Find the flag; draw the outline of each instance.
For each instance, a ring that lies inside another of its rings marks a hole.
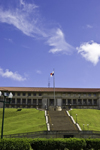
[[[50,73],[51,78],[53,75],[54,77],[54,70],[52,73]]]

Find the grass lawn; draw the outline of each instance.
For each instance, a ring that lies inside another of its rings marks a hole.
[[[17,111],[17,109],[15,108],[5,108],[5,112],[4,127],[4,135],[15,134],[20,133],[31,132],[40,131],[47,130],[46,128],[46,124],[44,115],[44,111],[37,110],[33,108],[34,109],[22,109],[21,111]],[[2,114],[3,110],[4,109],[0,108],[0,135],[1,133],[2,118]]]
[[[84,130],[89,130],[87,129],[91,130],[100,131],[100,110],[90,109],[73,109],[70,111],[69,112],[73,117],[76,122],[76,113],[77,115],[77,121],[79,124],[82,130],[83,130],[84,127]],[[87,125],[88,123],[89,125],[90,126]]]

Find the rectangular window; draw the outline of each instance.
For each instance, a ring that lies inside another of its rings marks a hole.
[[[22,99],[22,104],[26,104],[26,99]]]
[[[20,96],[20,93],[17,93],[17,96]]]
[[[66,105],[66,99],[63,99],[62,101],[63,105]]]
[[[68,96],[71,96],[70,92],[69,94],[68,92]]]
[[[21,100],[22,99],[17,99],[17,103],[20,104]]]
[[[94,99],[94,105],[97,105],[97,99]]]
[[[15,95],[14,91],[13,93],[12,93],[14,97]]]
[[[91,96],[90,92],[88,95]]]
[[[28,104],[31,104],[31,99],[28,99],[27,103],[28,101]]]
[[[23,93],[23,96],[27,95],[25,94],[27,93]]]
[[[71,99],[68,99],[68,104],[71,104]]]
[[[76,104],[76,99],[73,99],[73,104]]]
[[[42,104],[42,99],[38,99],[38,104]]]
[[[15,99],[13,97],[12,101],[13,105],[15,103]]]
[[[6,102],[9,103],[9,98],[6,98]],[[4,99],[3,98],[3,100],[4,100]]]
[[[86,97],[86,94],[84,94],[84,97]]]
[[[33,104],[36,105],[36,99],[33,99]]]
[[[33,93],[34,96],[36,96],[36,93]]]
[[[28,96],[31,96],[31,93],[28,93]]]
[[[86,105],[87,104],[87,100],[85,99],[83,99],[83,104]]]
[[[92,100],[90,98],[88,101],[89,106],[90,105],[92,104]]]
[[[82,103],[81,99],[78,99],[78,104],[82,104]]]
[[[40,96],[43,94],[39,93],[39,97]]]
[[[73,93],[73,97],[76,97],[76,95],[77,94]]]
[[[50,106],[54,106],[54,99],[50,99],[49,101],[50,103],[49,104]],[[40,101],[41,102],[41,100],[37,101],[39,102]],[[42,103],[40,103],[40,104],[41,104]]]

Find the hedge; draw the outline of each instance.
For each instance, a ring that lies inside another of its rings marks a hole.
[[[26,138],[22,138],[20,139],[14,138],[10,139],[1,139],[0,142],[0,150],[30,150],[30,145],[33,149],[34,150],[65,150],[63,149],[67,148],[67,150],[100,150],[100,139],[87,139],[79,138],[81,139],[77,138],[65,138],[67,139],[59,138],[52,139],[38,138],[34,139],[28,138],[30,139]]]
[[[74,149],[72,150],[78,150],[82,149],[86,147],[86,144],[85,139],[80,139],[74,138],[64,139],[60,138],[62,139],[34,139],[32,143],[31,144],[31,145],[34,150],[53,150],[57,149],[60,150],[58,149],[64,150],[64,148],[66,148],[70,150]]]
[[[92,149],[96,150],[100,150],[100,139],[85,139],[86,143],[86,147],[85,150]]]
[[[26,139],[21,139],[13,138],[11,139],[1,139],[0,142],[0,150],[30,150],[30,144],[28,140]]]

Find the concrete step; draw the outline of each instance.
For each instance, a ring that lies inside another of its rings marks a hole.
[[[72,131],[78,130],[76,126],[77,125],[74,125],[72,121],[68,115],[67,115],[66,111],[62,110],[63,111],[48,111],[49,119],[50,128],[51,132],[53,130],[74,130]]]

